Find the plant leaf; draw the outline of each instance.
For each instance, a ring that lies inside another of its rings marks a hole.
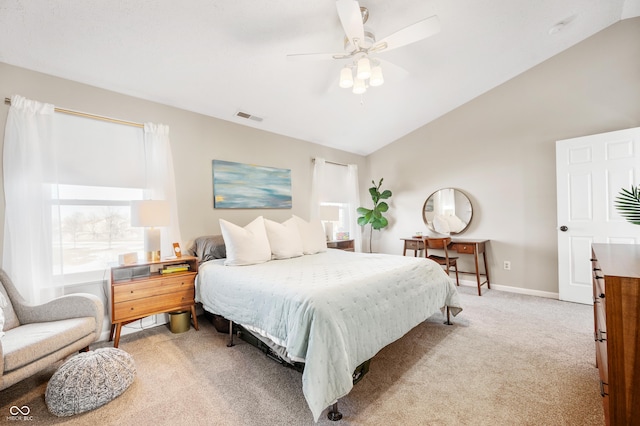
[[[632,186],[630,191],[623,187],[616,198],[614,205],[624,219],[633,224],[640,225],[640,186],[636,187]]]
[[[377,207],[377,210],[380,212],[387,212],[389,208],[388,204],[385,202],[380,202]]]
[[[387,199],[391,197],[392,196],[392,192],[389,190],[385,190],[380,194],[380,198],[383,199]]]

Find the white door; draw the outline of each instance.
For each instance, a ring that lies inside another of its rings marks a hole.
[[[635,128],[595,135],[557,141],[556,147],[559,286],[559,296],[560,300],[589,304],[593,303],[591,264],[591,243],[640,243],[640,226],[628,223],[619,215],[613,204],[621,188],[628,188],[640,184],[640,128]]]

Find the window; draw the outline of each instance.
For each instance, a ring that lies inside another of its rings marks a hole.
[[[51,220],[53,259],[53,273],[63,285],[101,280],[110,263],[117,262],[119,254],[142,251],[144,243],[143,229],[130,227],[130,200],[142,200],[145,181],[145,168],[143,132],[140,128],[64,114],[55,114],[53,135],[57,160],[49,171],[51,184]]]
[[[338,207],[338,220],[334,221],[331,221],[331,234],[333,234],[328,237],[332,240],[339,239],[347,239],[345,238],[337,238],[347,235],[349,236],[349,239],[353,239],[353,235],[351,235],[350,231],[351,227],[349,222],[350,218],[349,210],[350,208],[350,203],[328,202],[320,202],[321,211],[323,206],[331,206]]]
[[[102,273],[108,264],[117,260],[119,254],[143,250],[143,229],[130,227],[130,201],[142,199],[142,188],[126,188],[68,185],[57,185],[57,194],[51,194],[54,201],[52,208],[53,266],[55,275],[65,275],[64,283],[84,282],[102,278]]]
[[[357,224],[356,210],[359,206],[357,183],[357,167],[353,165],[344,165],[327,162],[323,159],[315,158],[312,194],[312,208],[318,208],[318,215],[322,220],[322,206],[333,206],[338,208],[338,220],[327,221],[325,226],[330,239],[353,239],[356,251],[360,251],[360,230]]]

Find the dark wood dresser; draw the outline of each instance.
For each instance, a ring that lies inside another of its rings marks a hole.
[[[595,338],[597,366],[600,374],[600,390],[602,394],[606,425],[640,425],[640,245],[620,244],[592,244],[592,252]]]

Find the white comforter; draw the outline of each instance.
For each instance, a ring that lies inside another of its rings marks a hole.
[[[304,359],[306,363],[302,378],[304,395],[316,421],[325,408],[350,391],[352,387],[352,373],[359,364],[371,358],[382,348],[401,337],[418,324],[445,306],[449,306],[454,316],[462,310],[455,285],[439,265],[427,259],[392,255],[355,253],[331,249],[324,253],[248,266],[224,266],[221,261],[208,261],[200,266],[196,284],[196,300],[202,303],[205,310],[223,316],[228,319],[260,329],[283,345],[292,359]]]

